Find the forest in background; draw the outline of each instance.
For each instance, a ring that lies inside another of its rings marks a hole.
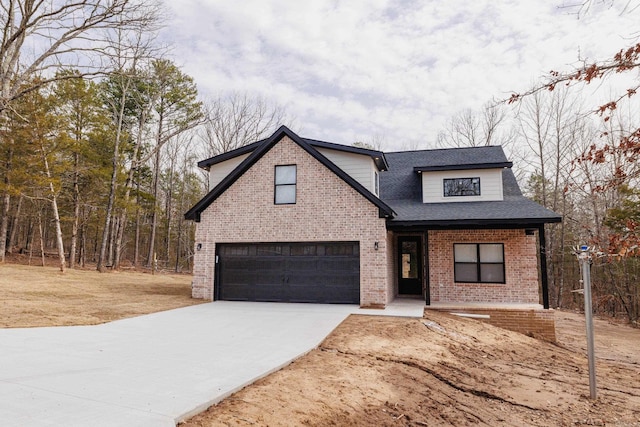
[[[0,262],[8,255],[20,253],[31,263],[45,263],[45,257],[56,257],[61,270],[92,265],[99,269],[128,267],[191,271],[194,225],[182,216],[206,191],[206,176],[196,168],[197,161],[255,141],[286,120],[281,108],[269,105],[265,100],[235,93],[217,99],[203,100],[198,96],[196,83],[168,58],[166,48],[155,41],[163,20],[161,10],[155,2],[122,0],[90,0],[75,2],[29,2],[13,0],[3,2],[2,19],[4,34],[0,48],[0,217]],[[34,57],[32,46],[38,47]]]
[[[19,253],[33,264],[44,262],[43,257],[56,257],[61,269],[92,266],[100,270],[128,267],[191,271],[194,225],[182,216],[206,191],[206,176],[195,167],[197,161],[243,146],[269,135],[280,123],[292,126],[284,108],[247,94],[230,94],[207,101],[198,96],[196,82],[175,65],[154,38],[163,18],[153,2],[120,0],[93,0],[50,4],[12,0],[2,2],[3,39],[0,48],[0,258]],[[639,259],[640,192],[637,185],[640,148],[635,95],[638,79],[597,106],[581,90],[593,80],[609,80],[637,69],[640,47],[636,43],[608,60],[564,74],[553,72],[546,82],[506,103],[489,103],[483,111],[464,111],[450,120],[434,145],[438,147],[504,145],[526,195],[564,216],[563,223],[546,226],[551,306],[556,307],[581,307],[579,267],[574,254],[576,244],[588,243],[597,253],[593,261],[594,308],[600,312],[624,316],[637,324],[640,308]],[[376,138],[354,143],[385,149],[384,139]]]

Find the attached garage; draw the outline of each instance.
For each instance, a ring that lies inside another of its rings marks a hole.
[[[358,242],[298,242],[296,243],[262,243],[218,244],[216,252],[217,272],[215,287],[215,300],[324,303],[337,303],[360,304],[360,259]]]

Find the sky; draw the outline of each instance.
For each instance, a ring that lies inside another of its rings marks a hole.
[[[480,110],[491,99],[506,99],[512,93],[525,91],[552,70],[570,70],[581,60],[605,59],[628,45],[640,19],[639,10],[623,11],[629,0],[613,2],[593,0],[591,9],[577,16],[577,8],[566,8],[567,0],[246,0],[172,0],[166,2],[168,21],[160,37],[172,45],[171,57],[184,71],[194,78],[203,98],[214,98],[236,92],[265,99],[284,108],[295,132],[304,137],[345,144],[361,141],[382,141],[384,149],[433,148],[437,135],[452,116],[464,109]]]

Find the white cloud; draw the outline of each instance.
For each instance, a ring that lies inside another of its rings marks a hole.
[[[513,91],[523,90],[543,74],[553,69],[561,69],[581,58],[600,58],[611,54],[626,44],[622,37],[634,31],[636,15],[623,15],[614,7],[594,11],[580,19],[557,7],[561,0],[548,0],[543,2],[479,0],[461,3],[439,0],[429,2],[396,0],[325,1],[251,0],[232,2],[221,0],[175,0],[166,4],[172,14],[163,36],[175,44],[174,57],[196,81],[202,93],[214,96],[230,91],[243,91],[266,97],[286,107],[304,130],[303,136],[345,143],[384,135],[392,150],[419,140],[425,146],[432,144],[447,118],[464,108],[479,108],[492,97],[506,97]]]

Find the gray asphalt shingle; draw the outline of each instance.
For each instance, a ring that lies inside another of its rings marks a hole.
[[[560,216],[523,196],[513,173],[510,168],[504,168],[502,173],[504,201],[437,203],[422,203],[421,176],[414,171],[413,167],[474,165],[479,163],[498,164],[508,162],[501,147],[495,146],[454,149],[428,150],[386,153],[385,155],[389,166],[389,170],[380,174],[380,189],[381,197],[397,214],[389,223],[397,224],[422,222],[426,225],[450,225],[461,224],[498,223],[502,221],[506,223],[539,224],[547,222],[559,222]]]

